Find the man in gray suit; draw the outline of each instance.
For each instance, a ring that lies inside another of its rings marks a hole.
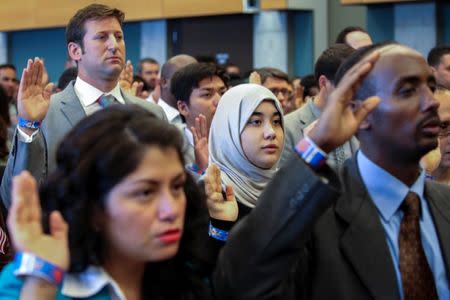
[[[149,110],[162,119],[167,119],[160,107],[124,93],[118,84],[119,76],[125,65],[125,46],[122,29],[122,23],[124,19],[124,13],[117,9],[111,8],[104,5],[92,4],[78,11],[69,22],[66,29],[66,36],[69,55],[77,63],[78,71],[78,78],[69,84],[63,91],[50,98],[51,84],[44,87],[42,81],[44,65],[40,59],[29,60],[26,68],[23,72],[18,95],[18,113],[19,121],[12,148],[1,184],[1,196],[6,208],[10,206],[10,190],[12,177],[24,170],[28,170],[37,180],[41,184],[55,167],[57,146],[67,132],[78,122],[86,116],[111,103],[130,104],[137,104]]]
[[[350,54],[354,52],[354,49],[344,44],[335,44],[323,52],[315,64],[315,77],[320,89],[319,94],[310,100],[303,106],[299,109],[289,114],[285,118],[285,146],[281,160],[281,166],[285,165],[288,160],[293,154],[295,145],[304,135],[305,130],[319,117],[326,104],[326,100],[328,96],[335,88],[334,80],[335,74],[340,65]],[[329,154],[328,164],[333,167],[341,165],[344,161],[355,153],[359,146],[357,139],[353,137],[346,143]]]

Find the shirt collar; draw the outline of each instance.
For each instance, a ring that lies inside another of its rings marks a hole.
[[[179,112],[179,111],[168,104],[161,98],[159,98],[158,103],[164,111],[168,119],[169,123],[178,123],[176,119],[181,119]]]
[[[72,273],[66,273],[63,280],[61,292],[62,295],[72,298],[86,298],[91,297],[99,293],[104,287],[110,287],[110,289],[115,296],[113,299],[121,299],[125,300],[125,298],[117,283],[109,276],[103,268],[96,266],[89,266],[84,272],[71,274]]]
[[[425,179],[425,172],[422,168],[417,179],[411,187],[409,187],[373,162],[360,150],[357,155],[357,160],[359,171],[370,196],[384,220],[388,222],[398,209],[409,191],[416,193],[421,198],[423,198]]]
[[[317,119],[319,118],[321,114],[321,110],[314,104],[314,100],[316,96],[312,98],[307,102],[307,103],[314,117]]]
[[[74,86],[75,92],[83,106],[86,107],[96,102],[100,96],[104,94],[107,95],[113,95],[116,99],[116,100],[122,104],[125,104],[125,102],[121,92],[119,83],[109,92],[105,93],[83,80],[79,77],[77,77]]]

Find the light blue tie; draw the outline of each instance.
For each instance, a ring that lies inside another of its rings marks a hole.
[[[116,101],[115,97],[112,95],[107,95],[103,94],[103,95],[99,97],[98,101],[99,105],[103,108],[105,108],[112,104]]]

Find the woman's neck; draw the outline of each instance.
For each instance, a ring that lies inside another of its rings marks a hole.
[[[105,264],[104,262],[103,267],[119,286],[125,296],[126,300],[138,300],[142,299],[141,290],[142,292],[142,282],[144,274],[146,264],[142,262],[130,261],[132,260],[121,257],[114,256],[114,258],[109,259],[105,259]]]

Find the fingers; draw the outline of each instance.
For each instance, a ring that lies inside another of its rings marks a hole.
[[[200,114],[198,118],[199,120],[199,124],[200,130],[202,137],[206,137],[207,139],[207,128],[206,117],[202,114]]]
[[[68,231],[68,226],[66,222],[64,220],[60,212],[56,211],[53,211],[50,215],[49,220],[49,224],[50,234],[56,238],[59,239],[67,239]]]
[[[190,128],[193,135],[194,142],[194,146],[198,143],[199,139],[199,131],[198,133],[196,127],[192,127]],[[197,117],[195,121],[197,127]]]
[[[380,98],[376,96],[372,96],[374,97],[369,97],[369,98],[362,102],[361,106],[356,110],[354,114],[358,124],[360,124],[366,117],[370,112],[374,110],[379,103],[380,102]]]

